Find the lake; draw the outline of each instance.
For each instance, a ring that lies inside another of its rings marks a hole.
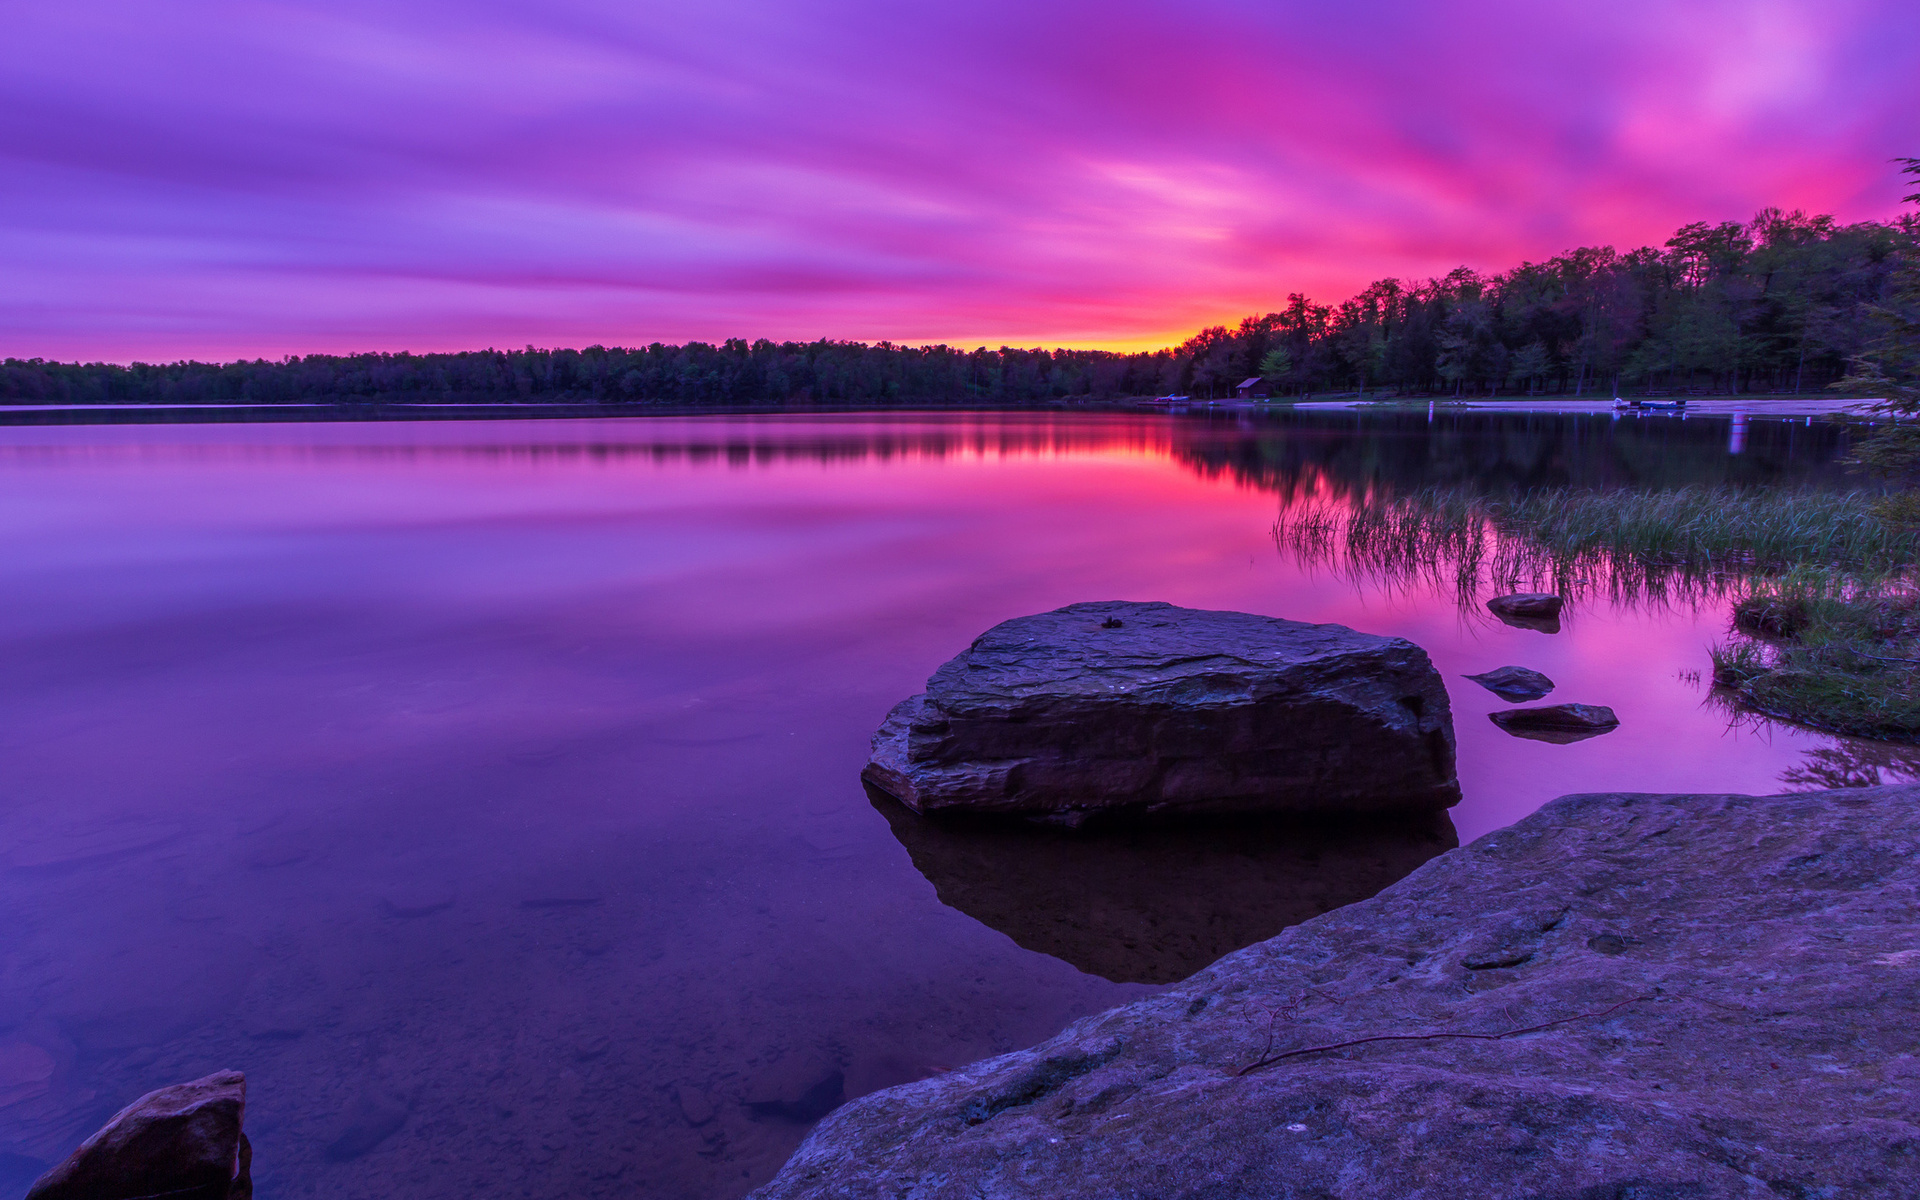
[[[1301,557],[1274,529],[1287,509],[1427,483],[1504,486],[1836,485],[1846,431],[1817,422],[1442,413],[1273,415],[930,413],[0,427],[0,744],[0,1197],[9,1197],[137,1094],[229,1066],[246,1072],[259,1197],[736,1197],[766,1179],[833,1102],[1035,1042],[1296,921],[1371,893],[1430,857],[1574,790],[1772,791],[1834,779],[1907,778],[1899,761],[1831,737],[1728,717],[1700,682],[1727,608],[1621,596],[1576,602],[1558,635],[1502,625],[1440,581],[1374,578]],[[1426,647],[1453,693],[1464,801],[1444,820],[1365,828],[1192,830],[1087,839],[931,826],[865,794],[858,778],[870,735],[888,708],[994,622],[1093,598],[1155,600],[1349,625]],[[1460,676],[1514,663],[1558,680],[1554,698],[1613,706],[1620,730],[1568,746],[1509,737],[1484,716],[1506,704]]]

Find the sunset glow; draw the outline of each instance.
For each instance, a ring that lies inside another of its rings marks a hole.
[[[1900,208],[1892,156],[1920,153],[1920,8],[1897,0],[1634,0],[1582,8],[1488,0],[1366,0],[1334,6],[1223,0],[880,5],[866,0],[671,0],[642,6],[595,1],[81,2],[9,9],[9,61],[0,92],[0,355],[114,360],[766,337],[1136,348],[1175,342],[1198,327],[1277,307],[1290,291],[1334,301],[1380,276],[1426,277],[1463,264],[1490,271],[1585,243],[1656,244],[1686,221],[1744,219],[1766,204],[1884,220]]]

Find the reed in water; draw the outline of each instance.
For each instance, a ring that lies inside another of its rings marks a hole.
[[[1372,497],[1353,505],[1302,505],[1284,512],[1274,529],[1276,543],[1311,561],[1378,582],[1451,586],[1467,606],[1489,591],[1532,589],[1632,603],[1732,603],[1731,638],[1713,651],[1716,682],[1728,700],[1748,710],[1830,730],[1878,738],[1920,740],[1920,602],[1911,570],[1920,559],[1920,524],[1890,519],[1882,492],[1712,488],[1649,491],[1536,490],[1502,497],[1451,488]]]

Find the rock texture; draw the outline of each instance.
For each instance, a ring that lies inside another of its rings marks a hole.
[[[1498,711],[1489,714],[1489,718],[1497,725],[1516,736],[1561,743],[1570,743],[1610,732],[1619,726],[1618,717],[1610,707],[1575,703]]]
[[[38,1179],[26,1200],[147,1200],[156,1196],[174,1200],[248,1200],[252,1195],[249,1145],[242,1130],[246,1082],[239,1072],[226,1071],[147,1094],[117,1114],[65,1161]]]
[[[1555,688],[1554,682],[1542,673],[1528,668],[1510,665],[1476,675],[1463,676],[1507,700],[1516,702],[1543,698]]]
[[[1011,814],[1046,823],[1077,825],[1093,816],[1269,812],[1324,814],[1439,810],[1458,802],[1448,694],[1424,651],[1404,640],[1247,614],[1186,609],[1162,603],[1096,602],[1003,622],[933,674],[926,692],[898,704],[875,736],[864,779],[923,814],[950,810]]]
[[[1666,1200],[1892,1197],[1912,1194],[1920,1163],[1920,786],[1770,796],[1577,794],[1430,863],[1376,897],[1293,928],[1149,999],[1080,1021],[1046,1044],[857,1100],[827,1118],[758,1200],[1079,1200],[1228,1198]]]
[[[877,792],[872,800],[942,902],[1009,936],[1023,948],[1058,957],[1084,972],[1119,982],[1163,984],[1181,981],[1223,956],[1337,907],[1369,897],[1458,843],[1457,833],[1446,813],[1375,817],[1339,822],[1310,822],[1281,818],[1246,818],[1132,827],[1103,832],[1049,830],[1011,822],[926,820]]]

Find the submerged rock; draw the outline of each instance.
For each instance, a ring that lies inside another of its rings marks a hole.
[[[1508,732],[1517,736],[1565,744],[1610,732],[1619,726],[1618,718],[1610,707],[1575,703],[1533,708],[1503,710],[1488,714],[1490,719]]]
[[[1003,622],[933,674],[926,692],[898,704],[875,736],[864,779],[922,814],[952,810],[1013,814],[1041,822],[1074,826],[1100,815],[1181,815],[1261,812],[1318,815],[1441,810],[1459,801],[1451,715],[1444,686],[1425,653],[1408,641],[1248,614],[1192,610],[1161,603],[1095,602]]]
[[[1557,633],[1560,629],[1559,618],[1564,602],[1560,596],[1546,593],[1518,593],[1492,598],[1487,603],[1488,610],[1508,625],[1549,633]]]
[[[347,1106],[335,1135],[325,1149],[326,1158],[336,1162],[350,1161],[367,1154],[403,1127],[409,1118],[409,1107],[402,1098],[377,1092],[361,1094]]]
[[[122,1110],[64,1161],[39,1179],[27,1194],[28,1200],[144,1200],[163,1196],[170,1200],[248,1200],[252,1195],[249,1145],[242,1130],[246,1082],[240,1072],[226,1071],[152,1092]]]
[[[1510,665],[1476,675],[1463,676],[1509,701],[1523,701],[1543,698],[1555,688],[1554,682],[1542,673],[1523,667]]]
[[[1056,956],[1084,972],[1118,982],[1165,984],[1184,979],[1222,956],[1340,906],[1371,896],[1459,842],[1446,813],[1370,817],[1338,822],[1274,818],[1238,818],[1097,832],[1048,830],[1006,821],[928,821],[876,791],[873,802],[943,903],[1007,935],[1025,949]]]
[[[778,1097],[770,1099],[746,1101],[746,1107],[756,1118],[772,1118],[799,1124],[807,1124],[819,1120],[845,1102],[845,1073],[836,1067],[791,1099]]]
[[[452,907],[456,898],[453,888],[449,884],[427,881],[394,885],[381,894],[380,906],[387,916],[405,919],[424,917]]]
[[[1221,1196],[1336,1197],[1340,1200],[1450,1200],[1454,1197],[1684,1197],[1695,1200],[1907,1195],[1920,1169],[1920,1054],[1905,1016],[1920,1007],[1920,786],[1765,797],[1623,794],[1566,796],[1513,826],[1435,860],[1376,897],[1295,927],[1149,999],[1080,1021],[1043,1045],[853,1101],[820,1125],[757,1200],[962,1200],[980,1196],[1058,1200]]]

